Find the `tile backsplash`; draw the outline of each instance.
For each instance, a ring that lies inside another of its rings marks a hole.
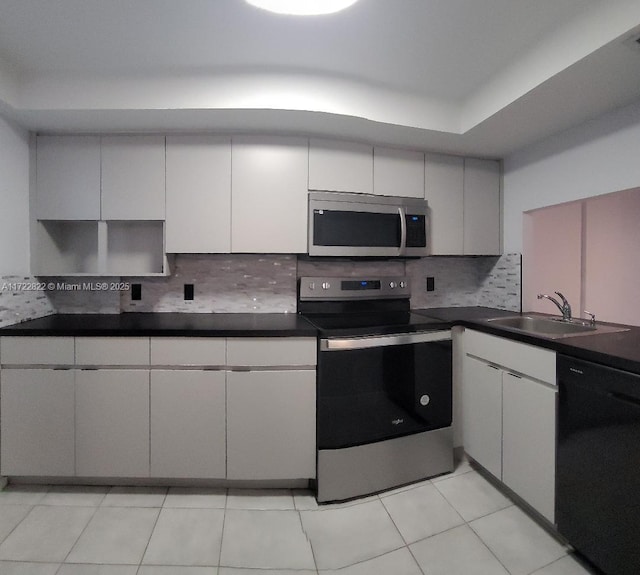
[[[412,282],[412,308],[479,305],[515,311],[521,309],[521,254],[507,254],[500,257],[431,257],[414,260],[311,260],[291,255],[265,255],[237,254],[227,255],[184,254],[176,256],[170,277],[79,278],[28,278],[13,276],[0,277],[0,308],[0,326],[55,313],[187,312],[194,313],[254,312],[296,313],[297,278],[303,276],[321,276],[408,275]],[[99,283],[111,284],[140,284],[141,300],[132,300],[132,289],[114,289],[98,290],[87,287]],[[55,284],[55,289],[34,290],[24,289],[24,285],[33,286],[37,280]],[[194,285],[193,300],[185,300],[185,283]],[[434,291],[426,292],[426,277],[434,277]]]
[[[28,276],[0,276],[0,327],[6,326],[55,313],[55,308],[48,296],[46,285],[41,285],[42,279]]]

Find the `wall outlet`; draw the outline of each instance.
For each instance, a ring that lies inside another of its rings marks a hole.
[[[433,277],[427,277],[426,280],[426,291],[428,292],[435,291],[435,278]]]
[[[185,301],[194,300],[194,284],[184,284],[184,299]]]
[[[141,284],[137,283],[133,283],[132,285],[131,283],[131,300],[137,301],[142,299],[142,292],[141,288],[142,288]]]

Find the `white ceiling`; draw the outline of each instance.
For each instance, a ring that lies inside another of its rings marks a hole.
[[[640,98],[640,50],[622,42],[640,32],[640,0],[362,0],[341,14],[312,18],[273,15],[235,0],[0,0],[0,108],[30,129],[42,131],[102,131],[183,130],[270,131],[334,136],[459,153],[499,157],[545,136]]]

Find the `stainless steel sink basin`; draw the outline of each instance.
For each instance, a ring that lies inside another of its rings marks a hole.
[[[558,317],[558,319],[531,315],[523,316],[519,315],[488,319],[487,322],[504,328],[516,331],[550,339],[554,339],[586,335],[594,335],[604,333],[610,333],[628,331],[628,329],[614,326],[602,325],[593,325],[588,322],[577,319],[569,321],[564,321]]]

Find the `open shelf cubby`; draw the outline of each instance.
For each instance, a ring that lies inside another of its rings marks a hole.
[[[164,221],[55,221],[39,220],[37,224],[37,250],[34,269],[36,275],[139,276],[166,275],[168,272],[164,250]]]

